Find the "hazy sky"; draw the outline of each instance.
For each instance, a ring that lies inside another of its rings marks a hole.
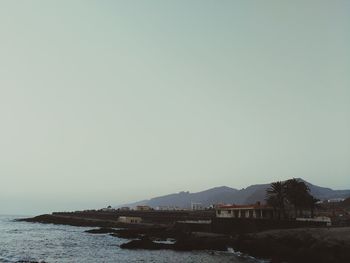
[[[53,211],[103,207],[184,190],[192,192],[223,185],[240,188],[257,183],[263,183],[295,177],[301,177],[313,183],[338,189],[350,187],[350,1],[215,1],[174,1],[9,1],[0,2],[0,213],[34,214]]]

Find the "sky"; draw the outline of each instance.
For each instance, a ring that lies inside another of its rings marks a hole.
[[[155,0],[145,1],[78,1],[17,1],[3,0],[0,6],[0,214],[32,214],[106,207],[182,191],[194,192],[224,185],[239,189],[254,184],[300,177],[314,184],[339,189],[350,189],[350,1],[276,1]]]

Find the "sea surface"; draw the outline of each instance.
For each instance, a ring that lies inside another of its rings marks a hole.
[[[127,241],[126,239],[122,239],[110,236],[107,234],[93,234],[85,233],[84,231],[91,228],[60,225],[20,222],[13,221],[20,216],[0,216],[0,263],[23,261],[44,261],[48,263],[60,262],[67,263],[126,262],[190,262],[216,262],[253,263],[262,262],[251,257],[237,253],[230,249],[226,252],[208,251],[182,252],[178,252],[167,250],[150,251],[146,250],[130,250],[120,249],[119,245]]]

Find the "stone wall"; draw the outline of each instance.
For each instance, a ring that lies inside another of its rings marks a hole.
[[[263,219],[238,218],[213,218],[211,227],[213,232],[218,233],[229,234],[246,233],[250,233],[274,229],[286,229],[290,228],[311,227],[326,227],[326,224],[323,222],[307,222],[292,220]]]

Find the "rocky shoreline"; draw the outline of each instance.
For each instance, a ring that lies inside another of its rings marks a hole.
[[[107,220],[92,218],[79,218],[72,216],[68,217],[52,215],[43,215],[37,217],[19,220],[21,221],[60,224],[89,227],[99,227],[85,231],[92,234],[108,234],[117,237],[130,240],[119,246],[123,249],[148,249],[152,250],[163,249],[170,249],[180,251],[203,250],[212,250],[225,251],[230,248],[255,257],[268,260],[274,263],[282,262],[297,263],[309,262],[326,263],[334,262],[337,263],[346,263],[350,262],[350,227],[334,228],[309,228],[287,229],[272,230],[253,233],[243,233],[227,235],[222,234],[187,231],[176,228],[176,224],[121,224],[114,220]],[[174,242],[167,242],[170,238]]]
[[[294,263],[301,262],[316,262],[320,263],[341,262],[341,263],[350,262],[350,227],[343,227],[341,228],[310,228],[275,230],[266,231],[258,233],[244,235],[238,236],[234,248],[242,252],[247,253],[255,257],[262,258],[269,258],[273,262],[290,262]]]
[[[242,234],[232,236],[209,233],[194,232],[188,233],[172,233],[167,230],[170,235],[174,239],[174,243],[168,243],[156,242],[160,240],[166,240],[164,234],[159,235],[160,232],[145,231],[140,229],[142,231],[124,229],[121,236],[119,230],[101,230],[88,231],[91,233],[108,233],[114,236],[125,238],[126,236],[131,238],[132,240],[119,246],[124,249],[148,249],[152,250],[163,249],[171,249],[179,251],[204,250],[210,250],[225,251],[230,248],[255,257],[269,260],[274,263],[281,262],[299,263],[308,262],[328,263],[333,262],[346,263],[350,262],[350,227],[344,228],[312,228],[273,230],[256,233]]]

